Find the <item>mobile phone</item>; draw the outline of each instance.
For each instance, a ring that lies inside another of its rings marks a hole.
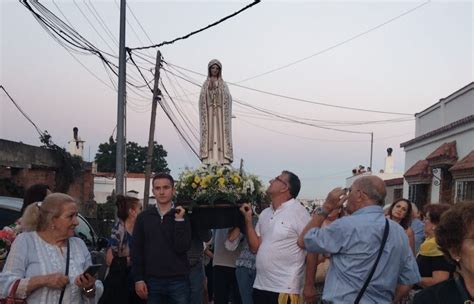
[[[85,270],[83,274],[88,274],[92,276],[95,276],[98,272],[102,266],[102,264],[95,264],[91,265]]]

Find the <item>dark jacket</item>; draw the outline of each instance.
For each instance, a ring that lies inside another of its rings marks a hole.
[[[458,283],[456,283],[456,278],[452,278],[448,280],[442,282],[423,289],[415,295],[413,303],[416,304],[463,304],[467,300],[473,300],[469,295],[464,283],[462,276],[457,277]]]
[[[190,270],[186,252],[189,250],[191,242],[191,226],[188,218],[186,216],[184,221],[176,221],[174,216],[175,212],[174,208],[164,215],[162,219],[155,206],[154,208],[149,208],[138,216],[135,224],[133,233],[132,258],[132,271],[135,282],[145,280],[150,277],[161,278],[186,277]]]

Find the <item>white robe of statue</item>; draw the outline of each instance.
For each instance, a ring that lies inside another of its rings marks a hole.
[[[214,59],[209,62],[208,67],[208,77],[202,86],[199,101],[200,127],[200,151],[199,155],[201,160],[204,164],[232,164],[233,156],[231,122],[232,110],[232,98],[226,83],[223,80],[221,75],[222,65],[219,61]]]

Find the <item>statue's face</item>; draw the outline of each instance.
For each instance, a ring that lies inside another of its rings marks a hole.
[[[219,66],[215,64],[210,67],[210,76],[216,77],[219,76],[220,70]]]

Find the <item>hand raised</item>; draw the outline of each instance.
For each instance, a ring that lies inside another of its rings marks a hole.
[[[339,188],[335,188],[330,192],[328,194],[326,200],[323,205],[324,210],[329,213],[336,209],[337,209],[341,208],[343,204],[347,199],[346,190],[342,188],[338,187]]]
[[[250,204],[248,203],[243,203],[240,208],[240,210],[244,216],[246,220],[251,220],[252,216],[252,209]]]

